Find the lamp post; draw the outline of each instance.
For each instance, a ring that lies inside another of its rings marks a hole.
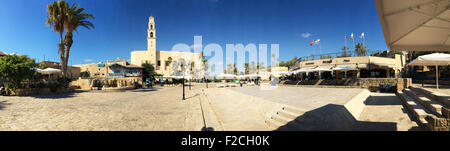
[[[192,70],[191,72],[191,76],[189,80],[189,90],[191,90],[191,86],[192,76]]]
[[[183,73],[182,83],[183,87],[183,93],[182,100],[185,100],[185,87],[184,74],[185,76],[184,71],[183,64],[180,65],[182,66],[180,66]]]

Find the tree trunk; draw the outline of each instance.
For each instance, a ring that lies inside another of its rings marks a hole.
[[[64,71],[65,71],[64,61],[65,61],[64,55],[65,51],[64,49],[65,49],[64,45],[63,32],[65,31],[61,30],[60,32],[60,36],[59,51],[60,59],[61,69],[63,72],[62,71],[62,76],[65,77],[66,75]]]
[[[64,65],[64,71],[63,71],[67,76],[67,68],[69,57],[70,50],[73,43],[73,38],[72,31],[67,31],[65,37],[64,43],[66,47],[66,50],[64,56],[64,60],[65,58],[64,62],[63,67]]]

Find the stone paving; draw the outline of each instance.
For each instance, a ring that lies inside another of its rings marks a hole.
[[[366,106],[357,120],[368,122],[389,123],[393,123],[392,126],[386,126],[389,124],[385,124],[383,127],[380,123],[378,126],[372,126],[368,124],[362,125],[355,130],[376,130],[381,131],[379,130],[388,131],[411,131],[420,130],[416,122],[412,121],[406,110],[402,107],[401,101],[395,94],[391,93],[372,93],[371,97],[365,102]]]
[[[0,130],[197,130],[201,130],[203,124],[201,116],[201,111],[197,99],[195,90],[187,92],[187,101],[181,101],[181,87],[170,87],[153,90],[139,90],[119,92],[110,92],[94,91],[60,95],[27,97],[10,97],[0,96]]]
[[[170,131],[179,130],[198,131],[211,128],[215,130],[269,130],[264,121],[266,117],[262,114],[262,108],[258,108],[258,101],[248,101],[246,96],[252,96],[266,100],[310,110],[332,103],[338,104],[344,102],[359,93],[363,89],[315,88],[284,87],[270,91],[264,91],[256,87],[214,88],[213,83],[208,90],[202,91],[205,85],[197,84],[190,90],[186,86],[186,101],[181,100],[182,87],[170,87],[112,92],[97,91],[79,92],[57,95],[20,97],[6,96],[0,96],[0,130],[98,130],[102,131],[117,130],[133,130]],[[393,94],[386,94],[387,96],[381,95],[365,107],[358,120],[369,122],[386,122],[391,125],[396,123],[396,130],[410,130],[416,126],[403,111],[399,102]],[[394,130],[376,127],[368,130]],[[204,92],[208,92],[208,97],[204,97]]]
[[[337,104],[343,104],[363,91],[365,89],[345,88],[312,88],[290,87],[279,87],[273,90],[263,90],[256,86],[251,87],[240,87],[230,88],[230,89],[240,93],[246,94],[283,104],[285,104],[309,110],[317,108],[326,105],[330,103]]]

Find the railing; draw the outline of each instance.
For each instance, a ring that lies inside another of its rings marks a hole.
[[[351,57],[364,56],[379,56],[392,58],[395,56],[392,54],[386,54],[382,53],[385,52],[380,50],[378,51],[367,51],[363,54],[357,54],[356,52],[349,50],[348,49],[345,55],[343,52],[343,51],[335,53],[316,54],[312,54],[308,56],[305,56],[298,58],[297,62],[307,61],[324,59],[333,58]]]

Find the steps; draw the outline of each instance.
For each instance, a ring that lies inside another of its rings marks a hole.
[[[303,112],[304,114],[306,112],[292,107],[283,107],[282,110],[278,111],[276,115],[274,115],[265,121],[269,127],[275,130],[286,131],[309,131],[314,130],[313,119],[310,117],[303,116]]]
[[[406,89],[402,91],[404,92],[397,92],[397,97],[398,95],[401,99],[403,104],[407,111],[412,115],[414,119],[422,129],[427,130],[433,130],[436,125],[434,123],[430,123],[428,122],[432,119],[431,116],[435,119],[441,119],[445,118],[442,114],[442,109],[446,110],[447,106],[441,102],[426,94],[420,90],[416,89],[417,88],[413,88],[411,89]]]
[[[435,100],[433,100],[424,95],[423,94],[416,91],[409,89],[404,90],[404,94],[405,93],[412,97],[420,103],[430,111],[430,112],[438,117],[442,117],[441,112],[441,110],[443,106],[443,104]]]

